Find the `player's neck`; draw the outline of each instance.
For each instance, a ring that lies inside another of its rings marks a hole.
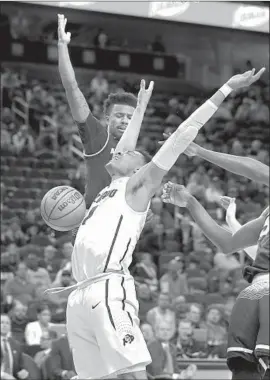
[[[111,175],[111,180],[112,182],[121,178],[123,178],[123,176],[118,174],[115,174]]]

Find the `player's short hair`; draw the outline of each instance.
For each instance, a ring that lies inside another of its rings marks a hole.
[[[134,94],[125,92],[123,93],[111,93],[105,101],[104,104],[103,110],[105,115],[108,115],[111,108],[111,106],[115,105],[116,104],[128,105],[132,107],[136,108],[137,104],[137,98]]]
[[[146,164],[150,162],[151,162],[152,158],[152,156],[146,151],[140,148],[136,149],[136,151],[140,153],[143,156],[145,163]]]

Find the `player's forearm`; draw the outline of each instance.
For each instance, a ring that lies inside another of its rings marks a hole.
[[[87,102],[84,96],[80,90],[77,83],[74,72],[69,55],[68,48],[67,44],[60,42],[58,44],[58,52],[59,60],[58,65],[61,78],[63,86],[64,86],[67,98],[73,118],[76,122],[80,123],[84,123],[89,116],[90,110]]]
[[[182,128],[184,127],[191,126],[189,125],[195,126],[199,129],[211,118],[225,99],[230,93],[233,90],[226,84],[220,88],[213,96],[204,103],[195,111],[191,114],[189,118],[184,121],[181,126]]]
[[[187,208],[196,223],[209,240],[221,250],[221,252],[226,253],[230,252],[229,245],[232,238],[232,233],[231,233],[216,223],[200,203],[196,199],[194,196],[190,196],[187,206]]]
[[[265,185],[269,186],[269,167],[262,163],[249,157],[244,157],[238,156],[222,153],[212,151],[199,147],[197,154],[199,157],[204,159],[222,168],[235,174],[243,176],[252,180],[256,182],[265,184]]]
[[[139,107],[137,106],[127,127],[123,135],[117,145],[115,151],[115,153],[119,152],[130,151],[134,151],[136,148],[137,143],[141,128],[143,119],[145,112],[146,109],[143,107]]]
[[[66,90],[77,87],[77,83],[74,70],[71,62],[68,49],[68,45],[65,43],[59,42],[58,45],[58,65],[59,71],[63,86],[64,86],[65,90]]]
[[[233,234],[239,230],[242,226],[237,220],[235,217],[231,216],[227,216],[226,219],[226,221],[229,227]],[[256,256],[257,249],[257,245],[256,245],[244,249],[244,250],[249,257],[254,260]]]

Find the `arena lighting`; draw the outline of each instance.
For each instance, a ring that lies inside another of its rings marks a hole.
[[[171,17],[177,15],[182,14],[189,8],[190,4],[188,1],[168,1],[166,2],[150,2],[149,9],[149,16],[152,17],[158,16],[167,17]]]
[[[241,6],[235,11],[233,19],[233,27],[239,27],[252,28],[260,26],[266,24],[264,23],[269,23],[269,12],[268,8],[259,7],[255,6]]]

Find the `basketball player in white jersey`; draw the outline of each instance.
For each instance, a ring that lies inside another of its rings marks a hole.
[[[143,228],[151,199],[161,184],[163,178],[174,164],[179,156],[196,137],[201,127],[208,121],[231,91],[246,86],[256,80],[254,70],[240,75],[234,76],[184,122],[178,128],[167,140],[151,160],[145,152],[135,151],[122,152],[120,140],[112,160],[105,166],[112,179],[111,184],[100,192],[92,204],[88,214],[80,226],[75,242],[72,257],[72,268],[74,277],[78,283],[76,289],[70,294],[67,309],[67,329],[76,370],[80,379],[114,378],[133,379],[147,379],[145,367],[152,361],[139,327],[138,308],[134,283],[128,269],[131,262],[134,249]],[[122,139],[129,133],[129,125],[123,134]]]

